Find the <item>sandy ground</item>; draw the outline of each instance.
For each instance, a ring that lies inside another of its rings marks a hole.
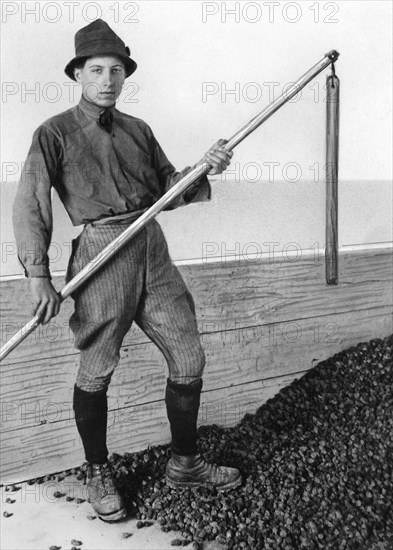
[[[167,550],[175,548],[171,544],[172,539],[180,538],[176,532],[165,533],[161,531],[160,525],[155,521],[151,527],[138,529],[136,526],[137,520],[129,517],[119,523],[108,524],[98,519],[88,519],[95,515],[88,501],[77,503],[76,498],[87,499],[85,486],[73,476],[68,476],[62,482],[50,481],[40,484],[29,485],[25,483],[19,484],[20,489],[14,492],[6,491],[5,487],[1,487],[1,531],[0,546],[1,550],[44,550],[54,546],[61,547],[62,550],[71,549],[72,538],[82,542],[81,550],[119,550],[123,549],[136,550]],[[212,543],[206,543],[203,550],[219,550],[223,546]],[[54,496],[55,491],[67,494],[59,499]],[[66,496],[75,498],[71,502],[66,501]],[[124,538],[123,533],[132,533],[130,537]],[[4,517],[4,512],[7,512],[13,516]],[[185,547],[192,549],[192,543]],[[7,502],[8,498],[16,502]]]

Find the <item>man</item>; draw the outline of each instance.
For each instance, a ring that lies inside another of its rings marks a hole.
[[[168,160],[148,125],[141,120],[117,111],[115,104],[126,78],[134,72],[137,66],[124,42],[100,18],[76,33],[75,40],[76,55],[65,68],[65,74],[82,85],[82,96],[78,105],[44,122],[36,131],[23,171],[14,206],[14,226],[19,248],[19,256],[30,282],[36,312],[45,324],[59,312],[60,299],[51,282],[47,252],[52,233],[51,187],[56,189],[74,225],[84,224],[84,230],[74,242],[66,279],[73,276],[189,171],[190,166],[178,173]],[[105,521],[116,521],[126,516],[125,508],[113,479],[106,443],[107,413],[107,389],[119,358],[120,345],[134,320],[164,354],[169,368],[165,398],[172,439],[172,455],[166,470],[166,482],[173,487],[199,486],[209,482],[222,491],[241,484],[241,474],[235,469],[206,463],[197,452],[197,420],[205,359],[197,328],[193,300],[169,255],[165,239],[158,223],[154,219],[95,275],[74,293],[75,311],[69,322],[75,336],[75,345],[80,351],[80,363],[74,390],[74,408],[76,424],[81,437],[88,465],[87,480],[89,499],[97,515]],[[210,199],[210,184],[204,176],[174,201],[170,208]],[[208,162],[212,167],[210,173],[220,174],[228,165],[232,154],[224,152],[221,139],[206,154],[200,162]]]

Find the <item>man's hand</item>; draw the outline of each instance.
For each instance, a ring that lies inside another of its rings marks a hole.
[[[45,277],[31,277],[29,279],[31,292],[34,304],[34,308],[33,315],[37,315],[40,316],[42,325],[48,323],[50,319],[58,314],[60,307],[60,299],[59,295],[53,286],[49,278]]]
[[[197,164],[201,164],[205,162],[210,164],[212,168],[209,172],[210,175],[215,175],[220,174],[229,166],[233,153],[232,151],[228,152],[224,151],[224,146],[227,142],[227,140],[221,139],[210,148],[204,156]]]

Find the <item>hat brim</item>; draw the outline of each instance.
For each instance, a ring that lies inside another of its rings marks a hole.
[[[137,68],[137,64],[132,58],[120,55],[121,54],[111,52],[99,53],[100,56],[112,55],[121,59],[125,66],[126,78],[128,78]],[[72,59],[67,65],[64,70],[65,74],[70,78],[75,81],[76,81],[74,74],[74,70],[77,65],[83,60],[93,56],[78,56]],[[99,54],[93,54],[97,56]]]

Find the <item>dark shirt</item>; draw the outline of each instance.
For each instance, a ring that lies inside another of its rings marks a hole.
[[[23,167],[13,211],[14,229],[17,242],[19,259],[24,267],[26,276],[50,276],[47,252],[51,241],[52,225],[51,188],[56,190],[73,224],[78,225],[132,212],[136,217],[151,206],[193,168],[187,167],[178,173],[164,153],[148,125],[142,120],[120,112],[114,106],[109,109],[113,115],[113,126],[110,134],[98,124],[98,120],[103,109],[82,98],[78,105],[46,121],[35,131],[26,162]],[[203,177],[171,204],[170,209],[193,202],[210,200],[211,188],[207,178]]]

